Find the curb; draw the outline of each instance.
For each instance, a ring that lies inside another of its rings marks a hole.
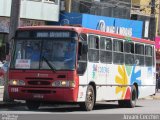
[[[24,106],[26,104],[24,103],[15,101],[13,102],[6,102],[0,101],[0,107],[4,107],[2,108],[7,107],[11,107],[20,106]]]
[[[160,96],[153,96],[153,99],[160,100]]]
[[[153,95],[149,96],[141,99],[143,100],[147,99],[148,100],[160,100],[160,95],[156,96],[157,95]]]

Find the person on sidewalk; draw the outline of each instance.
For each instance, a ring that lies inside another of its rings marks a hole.
[[[160,75],[158,74],[156,74],[156,90],[158,93],[160,79]]]

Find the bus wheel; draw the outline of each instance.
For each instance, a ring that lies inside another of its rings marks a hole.
[[[26,101],[27,108],[30,110],[37,110],[39,108],[40,104],[40,102],[36,101]]]
[[[92,85],[89,85],[87,89],[85,102],[81,103],[80,102],[80,106],[83,110],[87,111],[91,111],[93,108],[95,104],[95,94],[94,89]]]
[[[136,106],[137,96],[137,91],[135,86],[133,86],[131,90],[131,95],[130,100],[119,100],[118,103],[120,107],[123,107],[132,108]]]

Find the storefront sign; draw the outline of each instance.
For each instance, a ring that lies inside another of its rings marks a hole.
[[[117,26],[118,27],[112,26],[107,26],[104,20],[100,20],[97,26],[97,30],[99,30],[105,32],[116,33],[122,35],[132,37],[132,28],[119,27]]]
[[[45,25],[45,22],[44,21],[32,20],[27,19],[23,19],[20,21],[20,25],[21,27],[26,26],[34,26]]]
[[[9,32],[9,25],[10,21],[9,18],[4,17],[0,17],[0,32],[10,33]]]
[[[129,37],[133,37],[142,38],[142,32],[143,22],[141,21],[134,20],[122,19],[109,17],[93,15],[88,14],[72,13],[61,13],[60,22],[58,23],[47,23],[50,25],[57,25],[69,24],[73,25],[78,24],[82,26],[83,27],[96,30],[100,30],[106,32],[114,33],[123,35]]]

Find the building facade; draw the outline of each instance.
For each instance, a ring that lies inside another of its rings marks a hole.
[[[144,34],[144,38],[146,38],[150,39],[155,40],[155,36],[157,36],[158,32],[159,13],[159,0],[132,0],[132,8],[131,15],[134,19],[135,15],[136,17],[135,19],[144,21],[144,29],[145,27],[144,32],[146,29],[150,29],[148,31],[149,33],[145,33]],[[147,35],[147,34],[148,34],[148,38]]]
[[[56,21],[56,23],[59,19],[59,16],[60,0],[22,0],[21,2],[20,19],[21,17],[20,26],[38,25],[44,25],[45,23],[45,21]],[[9,32],[9,26],[10,18],[9,20],[10,15],[11,7],[12,0],[1,0],[0,3],[0,32]]]
[[[52,21],[56,22],[59,21],[60,2],[60,0],[21,0],[20,17],[21,18],[20,22],[20,26],[26,26],[45,25],[45,22],[48,21]],[[0,32],[1,34],[5,33],[9,33],[10,17],[11,6],[12,0],[0,0]],[[3,41],[2,39],[1,41]],[[1,46],[1,42],[0,44]]]
[[[112,17],[128,19],[130,19],[131,2],[131,0],[126,0],[128,1],[124,0],[61,0],[65,2],[66,6],[67,13],[68,12],[84,13],[89,14],[103,16]]]

